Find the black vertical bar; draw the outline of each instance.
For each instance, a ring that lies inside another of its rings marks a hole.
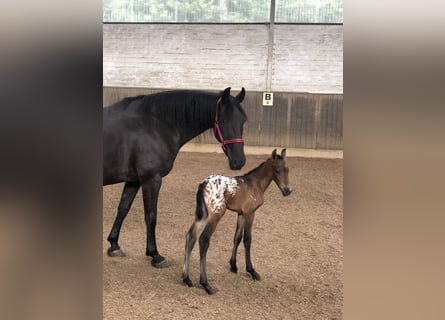
[[[269,36],[267,64],[266,86],[266,91],[270,91],[271,89],[272,80],[273,58],[274,35],[274,31],[275,11],[275,0],[271,0],[270,16],[269,27]]]
[[[270,22],[272,25],[275,21],[275,2],[276,2],[275,0],[271,0],[270,17]]]

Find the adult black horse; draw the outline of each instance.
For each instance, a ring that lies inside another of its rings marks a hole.
[[[103,109],[103,185],[125,182],[125,184],[112,229],[107,239],[111,245],[107,252],[111,256],[121,256],[125,255],[118,244],[119,233],[124,220],[140,187],[142,187],[146,228],[147,234],[146,255],[152,257],[152,265],[158,267],[168,266],[167,260],[158,253],[155,232],[157,217],[157,201],[163,177],[169,173],[180,148],[187,142],[213,126],[215,136],[220,143],[229,161],[229,165],[232,170],[239,170],[245,165],[244,145],[242,136],[246,115],[241,105],[245,95],[244,87],[236,97],[230,96],[230,87],[219,94],[198,91],[178,90],[127,98]]]

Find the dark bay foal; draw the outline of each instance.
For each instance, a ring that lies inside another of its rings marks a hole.
[[[196,218],[186,236],[185,255],[182,278],[190,288],[193,284],[189,277],[189,266],[191,252],[197,239],[199,238],[200,258],[200,283],[209,295],[217,292],[208,283],[206,272],[206,256],[211,236],[215,230],[218,223],[227,209],[238,213],[237,225],[234,240],[234,244],[230,264],[232,272],[237,273],[236,258],[237,250],[242,238],[244,243],[245,251],[246,269],[256,281],[262,279],[252,266],[250,251],[252,226],[255,212],[264,202],[264,193],[272,181],[276,183],[284,196],[288,196],[292,191],[288,181],[288,168],[285,162],[286,149],[282,150],[281,155],[278,155],[276,149],[272,151],[272,156],[260,165],[243,176],[230,177],[214,175],[207,178],[198,187],[197,195]]]

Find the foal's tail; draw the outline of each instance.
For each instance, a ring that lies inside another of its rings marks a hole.
[[[196,216],[197,220],[201,220],[208,217],[208,212],[204,197],[204,191],[207,184],[207,183],[208,182],[204,181],[199,185],[197,192],[196,199]]]

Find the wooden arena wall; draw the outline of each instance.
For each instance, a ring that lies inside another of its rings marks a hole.
[[[243,105],[248,117],[244,132],[244,138],[248,146],[274,146],[292,148],[327,149],[343,149],[343,94],[318,94],[283,92],[274,92],[274,106],[262,106],[262,92],[248,91]],[[107,106],[125,97],[162,91],[158,89],[128,88],[116,87],[104,87],[103,96],[103,105]],[[191,142],[211,144],[216,142],[211,129],[196,138]],[[239,90],[232,89],[232,95],[236,95]]]

